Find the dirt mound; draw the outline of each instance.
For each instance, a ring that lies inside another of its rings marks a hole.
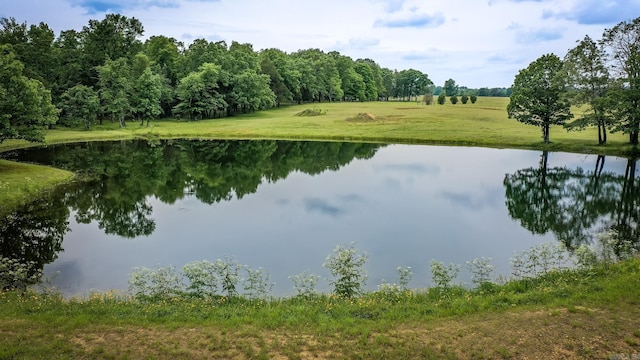
[[[376,116],[374,114],[368,113],[359,113],[357,116],[350,118],[347,119],[347,121],[360,122],[374,121],[376,120]]]
[[[317,116],[324,115],[328,112],[326,110],[316,109],[306,109],[294,115],[297,116],[307,116],[305,117],[312,116]]]

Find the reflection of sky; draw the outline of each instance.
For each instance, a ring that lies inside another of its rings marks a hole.
[[[384,280],[395,281],[397,266],[411,266],[414,276],[412,287],[430,286],[429,262],[433,260],[462,264],[477,257],[492,257],[499,274],[509,275],[509,259],[515,251],[522,250],[544,241],[553,241],[553,235],[534,236],[510,219],[505,204],[503,183],[504,175],[525,168],[538,166],[540,152],[471,148],[394,145],[379,149],[373,159],[354,161],[337,172],[327,172],[313,176],[294,171],[285,180],[259,185],[257,192],[236,200],[210,205],[203,204],[193,197],[187,197],[171,205],[149,198],[157,228],[151,236],[132,239],[104,235],[95,224],[77,224],[71,219],[72,231],[65,238],[59,259],[45,268],[47,274],[60,271],[54,282],[71,294],[90,290],[126,289],[128,274],[137,266],[155,267],[171,265],[179,268],[191,261],[222,258],[227,255],[253,268],[262,267],[276,283],[273,292],[276,296],[293,295],[293,287],[288,277],[307,270],[325,277],[330,275],[321,265],[336,245],[356,242],[358,248],[368,253],[369,288],[373,289]],[[558,166],[591,170],[595,165],[595,156],[551,153],[548,167]],[[624,171],[626,160],[608,157],[604,171]],[[323,281],[319,287],[326,292],[327,282]],[[462,275],[460,281],[469,282]]]

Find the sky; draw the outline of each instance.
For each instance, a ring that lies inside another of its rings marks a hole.
[[[587,35],[594,39],[600,39],[604,30],[624,21],[640,16],[640,0],[438,0],[169,0],[0,0],[0,17],[14,17],[19,23],[36,24],[44,22],[58,34],[64,30],[81,30],[91,19],[102,20],[107,13],[117,13],[140,20],[145,30],[143,40],[154,35],[163,35],[176,38],[187,46],[196,39],[203,38],[212,41],[250,43],[256,51],[269,48],[277,48],[288,53],[304,49],[317,48],[327,52],[335,50],[354,59],[369,58],[386,68],[400,70],[413,68],[427,74],[436,85],[443,85],[447,79],[454,79],[458,85],[471,88],[490,87],[510,87],[517,72],[525,68],[533,61],[544,54],[553,53],[561,57]]]

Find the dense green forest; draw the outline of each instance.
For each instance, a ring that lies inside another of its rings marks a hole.
[[[61,31],[58,37],[45,23],[29,26],[12,18],[0,20],[0,39],[3,73],[22,74],[26,83],[34,79],[43,85],[32,91],[50,92],[53,104],[59,109],[60,125],[90,124],[105,119],[119,121],[123,127],[129,119],[149,119],[171,115],[191,119],[210,118],[254,111],[290,103],[330,101],[365,101],[395,98],[409,100],[432,90],[432,82],[427,75],[413,69],[399,71],[382,68],[372,59],[354,60],[337,52],[326,53],[318,49],[302,50],[289,54],[277,49],[254,50],[251,44],[216,42],[197,39],[187,46],[173,38],[154,35],[142,42],[144,27],[137,19],[110,13],[102,20],[91,20],[81,31],[69,30]],[[42,115],[50,120],[58,115],[54,108]]]
[[[53,125],[90,127],[94,122],[119,121],[122,127],[132,120],[146,121],[165,116],[194,120],[220,117],[255,111],[292,103],[344,101],[415,100],[421,95],[447,91],[447,95],[508,95],[506,89],[471,89],[460,87],[450,78],[445,85],[436,87],[426,74],[414,69],[396,70],[381,67],[372,59],[353,59],[336,51],[327,53],[318,49],[307,49],[289,53],[273,48],[256,51],[251,44],[197,39],[187,45],[173,38],[152,35],[143,42],[144,28],[139,20],[116,14],[107,14],[103,20],[90,20],[81,31],[63,30],[58,35],[45,23],[28,25],[13,18],[1,18],[0,23],[0,76],[7,86],[1,90],[4,100],[0,106],[3,116],[0,127],[0,141],[9,138],[42,139],[37,129]],[[26,114],[12,118],[7,114]]]
[[[336,51],[326,52],[314,48],[288,53],[273,48],[254,51],[252,44],[197,39],[187,46],[176,39],[163,36],[151,36],[143,42],[144,28],[139,20],[118,14],[107,14],[103,20],[90,20],[81,31],[65,30],[56,35],[47,24],[29,25],[12,18],[0,18],[0,141],[11,138],[35,141],[44,139],[41,130],[54,126],[90,126],[95,122],[114,121],[124,127],[130,121],[148,122],[164,115],[187,120],[210,119],[271,108],[286,104],[307,102],[417,100],[422,96],[425,104],[432,104],[436,94],[438,104],[444,104],[448,96],[451,103],[475,101],[477,95],[510,96],[508,115],[524,123],[541,127],[545,143],[549,141],[549,125],[561,125],[570,130],[598,127],[599,144],[606,144],[608,131],[629,134],[629,142],[637,146],[640,129],[640,17],[604,31],[602,38],[596,41],[587,36],[562,59],[553,54],[545,54],[517,75],[510,89],[469,89],[450,79],[437,88],[426,74],[414,69],[396,70],[381,67],[372,59],[353,59]],[[586,105],[588,109],[580,118],[572,121],[571,105]]]

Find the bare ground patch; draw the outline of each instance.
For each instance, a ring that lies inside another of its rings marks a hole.
[[[639,311],[623,315],[606,310],[578,308],[568,310],[528,311],[517,311],[475,316],[453,320],[445,319],[402,325],[382,334],[373,333],[363,337],[338,333],[327,336],[289,330],[276,330],[262,331],[245,327],[231,331],[217,329],[210,326],[170,329],[135,327],[131,326],[95,332],[80,332],[69,340],[87,356],[111,358],[207,358],[240,359],[264,358],[273,359],[318,359],[349,358],[358,354],[379,355],[388,358],[401,358],[407,355],[428,353],[435,358],[490,359],[599,359],[636,354],[640,353],[640,332]],[[374,345],[378,352],[374,354],[368,353]]]

